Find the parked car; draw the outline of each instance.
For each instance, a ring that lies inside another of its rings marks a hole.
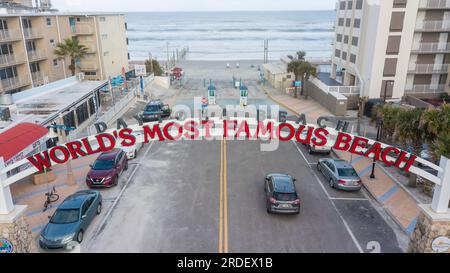
[[[269,174],[265,176],[264,188],[266,195],[266,205],[268,213],[281,213],[300,214],[300,200],[296,190],[295,184],[296,180],[291,176],[287,174]]]
[[[325,159],[320,159],[317,165],[318,170],[322,173],[329,183],[330,187],[342,190],[349,191],[359,191],[362,187],[362,181],[358,174],[351,164],[344,160],[337,160],[329,158]]]
[[[123,150],[119,149],[114,149],[107,152],[102,153],[96,160],[91,166],[90,164],[91,169],[88,173],[86,177],[86,182],[87,186],[91,188],[96,187],[110,187],[118,185],[119,176],[123,173],[122,172],[128,169],[128,160],[126,154]]]
[[[302,144],[308,148],[308,153],[310,154],[317,153],[321,153],[329,155],[331,153],[332,149],[333,148],[329,145],[321,146],[320,147],[313,144],[312,141],[316,139],[314,136],[313,137],[312,135],[310,144]],[[306,139],[307,135],[308,132],[305,130],[301,133],[301,138],[304,139]]]
[[[133,132],[132,135],[136,137],[136,139],[137,139],[141,138],[141,141],[135,141],[137,142],[133,145],[128,147],[123,146],[120,144],[122,140],[120,138],[117,142],[116,140],[116,148],[118,148],[122,149],[126,154],[128,160],[136,158],[137,154],[143,146],[143,132]]]
[[[66,198],[50,218],[49,222],[42,231],[39,238],[39,244],[42,249],[55,249],[66,248],[71,242],[75,241],[79,243],[83,242],[84,233],[96,215],[100,214],[102,209],[102,196],[98,191],[88,190],[80,191]]]
[[[170,117],[171,113],[171,109],[170,109],[169,105],[165,105],[161,100],[156,100],[149,102],[146,106],[142,114],[142,118],[144,122],[148,122],[155,121],[165,118]]]

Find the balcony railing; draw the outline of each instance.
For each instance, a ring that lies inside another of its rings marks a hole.
[[[440,20],[442,21],[425,21],[417,22],[416,25],[416,30],[423,31],[443,31],[450,30],[450,21],[444,21]]]
[[[94,34],[94,29],[91,25],[87,24],[76,24],[76,25],[71,27],[72,33],[79,35],[89,35]]]
[[[419,53],[441,53],[450,52],[450,43],[417,43],[413,45],[412,52]]]
[[[0,30],[0,41],[3,42],[13,41],[17,40],[21,40],[21,35],[17,32],[9,30]]]
[[[314,77],[312,77],[308,80],[314,84],[323,91],[327,93],[331,92],[335,92],[339,93],[343,95],[353,95],[360,94],[360,90],[361,90],[360,86],[329,86],[323,82],[319,79]]]
[[[11,78],[3,79],[0,81],[1,83],[1,90],[5,91],[4,92],[21,87],[25,86],[29,84],[29,78],[21,77],[15,77]]]
[[[426,9],[435,9],[450,8],[450,1],[448,0],[421,0],[419,3],[419,8]]]
[[[413,85],[412,88],[407,88],[405,91],[405,93],[411,94],[415,94],[434,93],[441,93],[445,92],[445,86],[444,84],[440,84],[438,85]]]
[[[449,70],[449,65],[447,64],[417,64],[411,67],[410,67],[408,71],[411,73],[425,74],[442,73],[447,73]]]
[[[39,72],[32,72],[31,74],[34,86],[35,85],[40,85],[47,84],[49,81],[49,77],[44,75],[42,72],[38,71]]]
[[[34,39],[43,37],[43,35],[38,29],[32,28],[24,28],[23,30],[25,39]]]
[[[10,66],[19,64],[20,63],[24,62],[24,60],[16,57],[14,54],[4,54],[0,55],[0,67]]]
[[[35,50],[31,51],[27,51],[28,57],[30,61],[35,61],[47,59],[47,54],[46,56],[45,52],[38,50]]]

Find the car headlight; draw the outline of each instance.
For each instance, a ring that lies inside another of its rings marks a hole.
[[[113,178],[110,176],[109,176],[105,178],[105,180],[109,180]]]
[[[62,243],[67,243],[72,241],[75,235],[75,233],[73,233],[71,234],[66,236],[62,238]]]

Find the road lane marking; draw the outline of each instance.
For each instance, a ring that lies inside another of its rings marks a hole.
[[[100,224],[91,238],[90,242],[93,242],[97,237],[106,225],[106,221],[108,220],[121,197],[132,179],[139,168],[148,154],[152,147],[154,143],[154,141],[152,141],[137,165],[132,172],[123,188],[121,190],[111,206],[102,220]],[[90,245],[89,244],[86,249],[90,249]]]
[[[337,200],[352,201],[368,201],[368,199],[364,198],[342,198],[332,197],[329,199],[333,200]]]
[[[313,176],[316,178],[316,181],[320,186],[326,195],[328,199],[331,203],[337,214],[343,223],[353,242],[360,253],[364,253],[363,249],[362,248],[356,238],[349,226],[346,220],[345,220],[335,204],[328,192],[323,185],[319,178],[309,164],[308,165],[312,171]],[[295,142],[292,143],[296,146],[298,151],[307,163],[308,162],[305,156],[303,153],[298,147]]]
[[[220,170],[219,197],[219,249],[219,253],[223,253],[223,173],[224,169],[223,164],[223,149],[224,151],[223,138],[220,142]]]

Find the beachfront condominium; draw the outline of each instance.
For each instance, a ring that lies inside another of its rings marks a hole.
[[[337,2],[336,6],[337,16],[335,26],[335,38],[332,62],[331,78],[338,79],[345,85],[352,86],[362,86],[360,96],[376,99],[398,100],[407,95],[419,97],[437,97],[449,91],[450,37],[450,0],[346,0]]]
[[[22,9],[15,12],[0,13],[0,93],[14,93],[72,76],[72,72],[69,68],[70,58],[59,60],[54,51],[58,43],[64,42],[66,38],[78,39],[80,43],[88,48],[87,56],[75,62],[76,73],[83,73],[86,80],[103,80],[109,77],[120,75],[123,68],[128,69],[128,55],[125,18],[124,14],[110,13],[76,13],[44,12],[37,10],[30,10]]]

